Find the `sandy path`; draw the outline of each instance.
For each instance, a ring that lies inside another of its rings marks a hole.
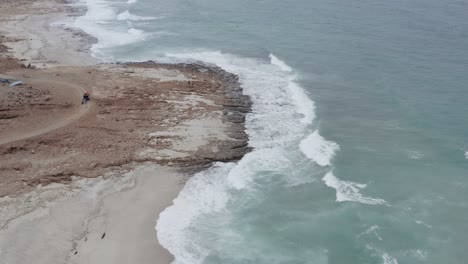
[[[0,145],[10,143],[16,141],[34,137],[68,125],[77,120],[88,112],[94,107],[94,104],[88,103],[82,107],[76,112],[71,116],[62,119],[58,119],[56,122],[43,128],[38,129],[29,131],[25,131],[22,133],[16,133],[6,138],[2,139],[0,137]],[[81,94],[87,90],[81,86],[74,84],[69,83],[55,80],[48,80],[38,79],[32,78],[34,79],[26,79],[26,81],[30,82],[48,84],[52,84],[59,85],[73,89],[77,91]],[[3,78],[14,79],[19,79],[14,77],[8,76],[0,76]]]

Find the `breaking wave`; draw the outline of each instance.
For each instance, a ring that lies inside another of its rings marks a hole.
[[[304,155],[315,162],[321,166],[331,166],[331,161],[335,154],[340,148],[338,144],[334,142],[325,140],[318,132],[318,129],[306,138],[302,140],[299,146],[301,151]]]
[[[386,253],[385,252],[382,256],[383,262],[385,264],[398,264],[398,261],[394,258],[388,254]]]
[[[385,200],[378,198],[373,198],[364,196],[359,192],[363,189],[368,185],[347,181],[343,181],[337,178],[332,172],[328,172],[322,179],[328,187],[332,188],[336,190],[336,202],[343,202],[347,201],[356,202],[373,205],[387,205],[387,202]]]
[[[145,20],[152,20],[159,19],[156,17],[150,17],[140,16],[132,14],[127,10],[127,11],[121,13],[116,16],[117,20],[132,20],[136,21]]]
[[[108,22],[118,21],[119,17],[123,18],[130,15],[125,13],[118,15],[118,8],[112,5],[112,2],[101,0],[81,0],[81,3],[87,6],[87,11],[85,15],[80,17],[75,21],[74,26],[83,30],[83,31],[97,39],[97,43],[92,46],[93,56],[99,50],[136,43],[143,41],[150,35],[140,29],[135,28],[131,23],[120,23],[119,25]]]
[[[175,200],[173,205],[161,213],[156,227],[159,242],[175,256],[175,263],[201,263],[210,253],[210,247],[205,245],[200,239],[197,221],[202,215],[208,215],[225,210],[230,198],[236,191],[251,188],[253,180],[260,171],[278,171],[287,169],[291,162],[285,154],[284,148],[288,147],[292,143],[301,141],[310,131],[309,126],[315,117],[313,103],[297,83],[297,75],[293,73],[292,68],[271,53],[269,62],[216,52],[198,52],[200,53],[167,54],[170,61],[197,61],[216,65],[231,73],[238,75],[245,94],[250,96],[253,102],[252,111],[246,118],[246,128],[250,139],[249,144],[254,150],[237,163],[217,163],[211,169],[197,174],[189,180],[184,188]]]

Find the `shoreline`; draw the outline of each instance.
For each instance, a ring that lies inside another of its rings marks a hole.
[[[78,6],[74,1],[62,0],[44,0],[38,1],[22,0],[16,5],[10,4],[14,1],[7,1],[1,4],[6,6],[3,14],[13,19],[8,19],[0,20],[2,24],[2,36],[10,41],[3,41],[9,48],[8,53],[15,59],[38,68],[46,68],[62,66],[86,66],[95,65],[101,63],[102,61],[91,56],[91,47],[97,40],[80,29],[72,27],[71,23],[78,17],[85,13],[84,6]],[[12,7],[14,11],[13,14],[8,13]],[[30,4],[37,9],[30,8]],[[13,6],[9,9],[8,3]]]
[[[154,229],[159,213],[172,204],[189,176],[208,167],[215,161],[237,161],[250,151],[244,126],[246,114],[250,111],[251,103],[248,96],[244,96],[236,76],[216,67],[194,64],[161,64],[157,62],[98,64],[98,60],[90,57],[89,50],[93,39],[82,32],[64,28],[51,27],[49,23],[79,14],[78,8],[62,5],[70,1],[43,0],[33,2],[40,10],[30,11],[31,0],[11,1],[2,2],[4,15],[16,17],[16,21],[0,21],[3,26],[0,38],[0,74],[24,80],[25,84],[16,88],[14,93],[0,85],[0,111],[7,119],[0,118],[0,125],[5,128],[0,135],[0,140],[7,138],[0,146],[0,152],[5,158],[0,164],[0,258],[10,263],[52,263],[62,260],[66,263],[169,263],[173,260],[169,252],[160,246]],[[70,123],[58,126],[55,120],[68,121],[73,114],[84,107],[76,102],[77,94],[65,86],[73,86],[90,91],[94,95],[88,110]],[[6,137],[29,128],[41,132],[28,137],[14,139]],[[56,114],[47,120],[41,109]]]

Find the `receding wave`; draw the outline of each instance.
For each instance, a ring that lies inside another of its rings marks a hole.
[[[332,172],[328,172],[322,179],[328,187],[332,188],[336,190],[336,201],[339,202],[347,202],[345,201],[364,203],[362,204],[379,205],[385,205],[388,203],[384,200],[379,198],[364,197],[359,191],[363,189],[368,185],[348,181],[344,181],[337,178]]]

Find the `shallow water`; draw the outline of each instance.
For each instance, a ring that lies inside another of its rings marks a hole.
[[[468,226],[468,118],[468,74],[468,32],[467,1],[441,1],[429,0],[398,1],[272,0],[248,1],[179,0],[167,1],[153,0],[123,1],[83,0],[90,8],[75,24],[99,39],[93,49],[94,55],[105,60],[157,60],[171,62],[196,60],[214,64],[239,75],[245,94],[250,95],[254,104],[246,125],[254,151],[246,156],[237,164],[217,164],[211,169],[192,178],[173,205],[163,213],[157,227],[159,241],[175,255],[177,263],[432,263],[462,263],[468,256],[466,251]]]

